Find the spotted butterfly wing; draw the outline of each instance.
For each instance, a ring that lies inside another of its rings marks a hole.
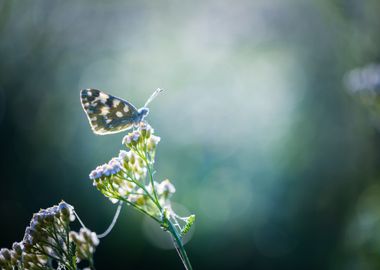
[[[94,133],[101,135],[116,133],[126,130],[130,128],[139,121],[139,113],[135,106],[125,100],[118,98],[95,89],[83,89],[80,94],[82,106],[88,118],[91,127]]]

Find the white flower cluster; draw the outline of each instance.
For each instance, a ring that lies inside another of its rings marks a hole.
[[[99,173],[105,165],[100,166],[96,169],[100,176],[93,179],[93,185],[105,195],[115,204],[119,199],[119,197],[126,198],[133,193],[134,195],[139,186],[134,182],[137,181],[141,182],[141,180],[146,178],[147,169],[142,159],[137,155],[131,151],[127,151],[121,150],[118,157],[111,159],[110,163],[118,164],[120,169],[116,170],[112,173],[108,175],[104,173]],[[96,174],[92,172],[90,176]]]
[[[163,206],[167,204],[171,194],[175,193],[175,188],[167,179],[159,183],[152,179],[154,159],[156,147],[160,140],[160,137],[153,135],[154,131],[147,123],[141,123],[136,131],[131,132],[124,137],[122,143],[129,148],[129,151],[121,150],[118,156],[114,158],[109,162],[98,167],[90,173],[90,177],[93,181],[94,186],[99,190],[114,203],[121,200],[138,207],[153,216],[160,217],[160,209],[157,208],[157,203]],[[152,189],[152,182],[154,186]]]
[[[60,204],[46,209],[42,209],[37,213],[34,214],[29,226],[26,228],[23,241],[14,243],[11,250],[4,248],[0,250],[0,265],[1,269],[9,270],[20,269],[26,270],[43,269],[52,269],[52,262],[54,261],[58,264],[62,265],[67,269],[77,269],[72,259],[75,255],[76,246],[71,243],[77,244],[69,238],[69,234],[71,235],[69,223],[75,219],[72,206],[62,201]],[[83,238],[92,246],[96,242],[87,238]],[[92,260],[92,253],[86,253],[88,256],[82,259]],[[83,242],[80,246],[84,246]]]

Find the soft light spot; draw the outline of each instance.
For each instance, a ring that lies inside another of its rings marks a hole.
[[[99,94],[99,98],[102,99],[107,99],[110,97],[106,94],[101,92]]]
[[[120,100],[114,99],[113,102],[113,107],[115,107],[115,108],[120,104]]]
[[[102,107],[101,110],[100,114],[104,116],[108,114],[109,114],[109,108],[107,107]]]
[[[116,114],[116,116],[120,118],[121,117],[123,116],[123,113],[119,111],[117,111]]]
[[[105,104],[107,101],[109,97],[107,94],[100,92],[99,95],[99,99],[101,103]]]
[[[129,108],[126,104],[123,109],[125,111],[123,112],[128,112],[129,110]]]

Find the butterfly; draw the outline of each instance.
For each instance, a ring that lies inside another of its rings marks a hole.
[[[99,135],[106,135],[125,131],[135,126],[144,121],[144,119],[149,113],[148,105],[162,90],[158,88],[150,97],[142,108],[138,109],[128,101],[108,94],[102,91],[95,89],[84,89],[80,91],[81,104],[86,114],[93,132]]]

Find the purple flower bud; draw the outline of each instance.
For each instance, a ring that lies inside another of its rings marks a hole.
[[[124,144],[128,146],[128,144],[129,146],[131,142],[131,138],[129,134],[127,135],[125,135],[122,140],[122,144]]]
[[[107,164],[105,164],[103,168],[103,174],[106,176],[110,176],[112,173],[113,168],[109,165]]]
[[[62,216],[67,218],[70,217],[72,209],[72,206],[63,201],[62,200],[58,206],[58,208],[59,212],[63,215]]]
[[[117,157],[118,158],[112,158],[109,162],[108,164],[111,168],[112,166],[112,174],[116,174],[118,172],[122,169],[122,161],[121,159]]]
[[[136,142],[137,143],[139,141],[140,137],[141,134],[137,131],[135,131],[134,133],[133,131],[132,137],[132,141]]]
[[[136,146],[139,141],[140,141],[141,135],[139,131],[135,131],[135,132],[130,133],[123,137],[122,143],[131,148],[132,147]]]
[[[97,168],[90,173],[89,178],[93,180],[97,179],[101,177],[103,173],[103,169],[102,166],[98,166]]]
[[[126,160],[128,157],[128,152],[124,150],[120,150],[118,157],[122,160]]]

